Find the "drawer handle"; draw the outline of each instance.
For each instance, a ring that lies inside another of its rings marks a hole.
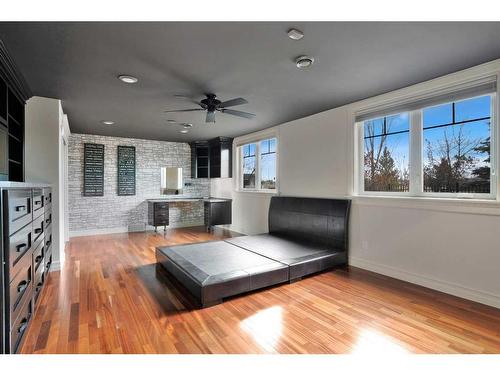
[[[19,294],[23,292],[27,287],[28,286],[28,282],[25,280],[24,280],[20,282],[17,287],[17,290]]]
[[[45,223],[48,224],[51,222],[51,219],[49,218],[45,220]]]
[[[15,209],[17,212],[25,211],[26,210],[26,206],[24,205],[19,205],[21,206],[16,206]]]
[[[51,240],[47,241],[45,245],[46,245],[47,249],[51,244],[51,241],[49,241]]]
[[[20,335],[27,327],[28,325],[28,320],[27,318],[23,318],[21,321],[21,325],[19,326],[18,330],[17,330]]]
[[[27,247],[27,244],[25,243],[21,243],[23,244],[20,244],[16,246],[16,250],[17,252],[21,252],[22,250],[23,249]]]
[[[41,228],[36,228],[34,232],[36,233],[34,234],[38,234],[41,233],[43,229]]]
[[[36,205],[40,205],[41,204],[41,200],[37,200],[39,201],[34,201],[35,206]]]
[[[35,263],[39,263],[41,261],[43,257],[40,255],[38,255],[35,259]]]

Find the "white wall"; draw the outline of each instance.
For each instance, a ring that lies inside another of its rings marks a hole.
[[[61,189],[62,170],[61,159],[61,136],[63,124],[63,117],[61,105],[59,100],[40,97],[33,97],[27,103],[26,108],[25,131],[25,182],[42,182],[52,184],[52,207],[53,223],[52,223],[54,270],[58,269],[64,261],[64,249],[65,243],[63,235],[64,220],[62,220],[64,207],[64,193]]]
[[[356,197],[353,188],[354,164],[354,134],[353,113],[361,109],[452,84],[457,82],[500,71],[500,59],[491,63],[380,96],[280,125],[274,128],[278,136],[279,163],[278,167],[279,193],[285,195],[334,198],[347,196],[353,199],[350,227],[350,264],[490,305],[500,307],[500,247],[497,233],[500,229],[500,202],[466,202],[438,199],[378,198]],[[267,212],[271,195],[234,191],[236,178],[233,178],[233,220],[232,229],[249,234],[267,231]],[[228,182],[215,180],[211,191],[226,191]],[[235,146],[255,136],[252,134],[235,139]],[[232,165],[237,166],[236,151]]]

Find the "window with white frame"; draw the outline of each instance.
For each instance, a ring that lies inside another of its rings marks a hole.
[[[269,138],[246,144],[240,146],[240,187],[244,190],[255,190],[272,191],[276,189],[276,185],[277,175],[276,171],[277,155],[277,138]]]
[[[359,162],[358,167],[359,193],[367,195],[389,195],[428,196],[466,198],[496,198],[496,181],[494,177],[495,125],[496,86],[489,85],[487,92],[461,94],[454,100],[437,99],[415,102],[398,111],[387,110],[387,114],[363,115],[362,121],[356,118],[359,140]]]

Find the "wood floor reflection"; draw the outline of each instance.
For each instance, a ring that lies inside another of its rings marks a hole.
[[[73,238],[68,245],[64,270],[50,275],[22,349],[22,353],[360,353],[400,354],[411,353],[500,353],[500,310],[478,304],[355,268],[339,269],[313,276],[292,284],[285,284],[230,299],[222,304],[201,310],[195,308],[190,298],[162,271],[155,266],[155,246],[214,240],[230,236],[230,232],[205,233],[202,227],[169,230],[165,236],[151,232],[107,235]]]

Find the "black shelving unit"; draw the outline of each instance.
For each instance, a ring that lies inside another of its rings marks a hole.
[[[191,150],[191,178],[209,178],[209,146],[207,141],[203,141],[190,142]]]
[[[8,119],[8,133],[9,137],[8,146],[8,154],[9,164],[8,173],[10,181],[24,181],[24,132],[25,128],[24,109],[24,102],[17,97],[11,89],[9,88],[7,97]]]
[[[25,105],[26,101],[32,94],[23,77],[7,50],[3,42],[0,39],[0,180],[6,180],[20,182],[24,182],[24,158],[25,124]]]
[[[24,101],[19,98],[9,86],[5,80],[0,75],[0,172],[0,180],[16,181],[20,182],[24,181],[24,140],[25,126]]]
[[[233,139],[225,137],[218,137],[207,141],[196,141],[190,143],[191,149],[191,170],[192,178],[209,178],[232,177],[232,145]]]

